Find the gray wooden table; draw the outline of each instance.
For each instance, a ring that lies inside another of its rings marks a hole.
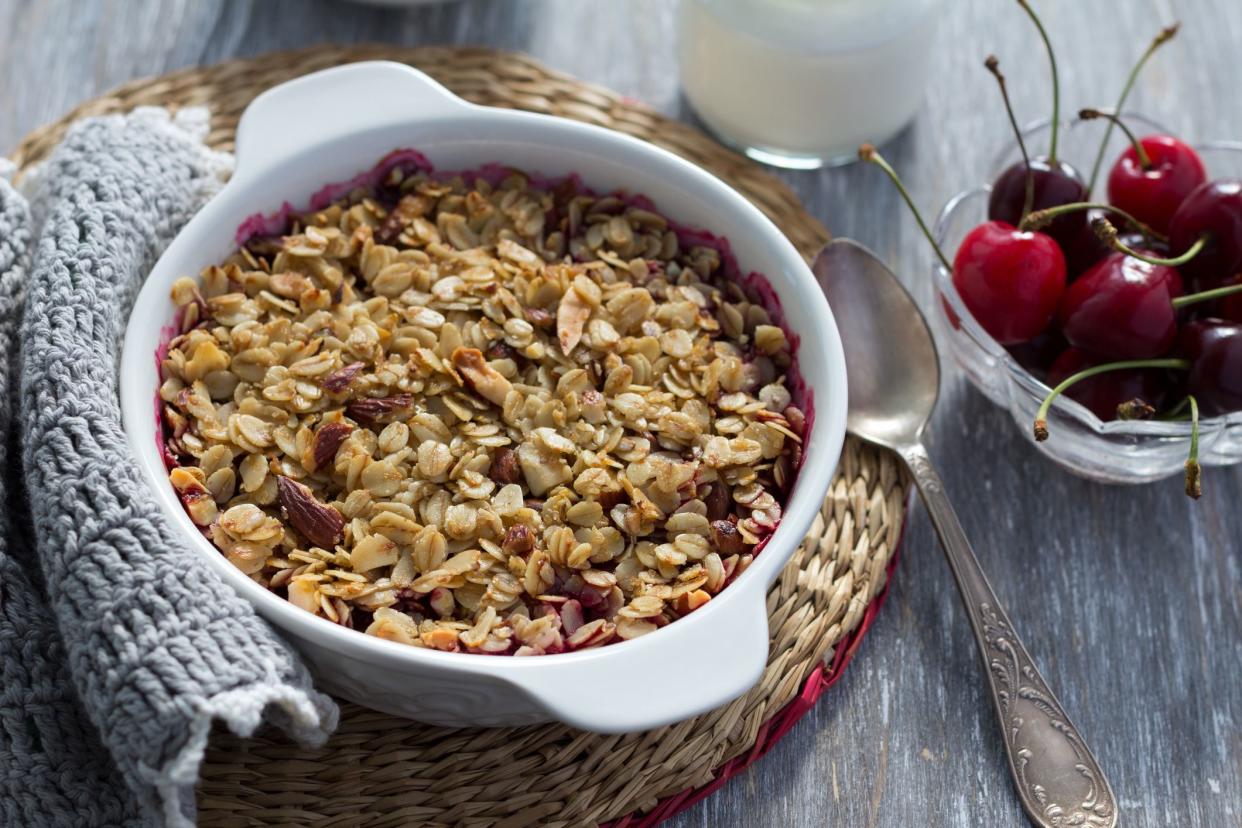
[[[932,449],[985,567],[1045,673],[1109,770],[1126,826],[1219,826],[1242,825],[1242,508],[1242,473],[1209,469],[1202,501],[1190,503],[1175,480],[1142,487],[1109,487],[1078,480],[1039,457],[1008,420],[950,370]],[[180,0],[0,0],[0,153],[80,101],[125,81],[181,67],[325,41],[488,44],[530,52],[546,63],[688,118],[675,70],[675,4],[669,0],[476,0],[399,12],[337,2]],[[844,679],[767,758],[707,801],[672,822],[677,826],[992,826],[1024,824],[1011,789],[968,627],[926,518],[915,512],[890,600]],[[1185,31],[1153,64],[1135,94],[1134,105],[1190,137],[1242,137],[1242,103],[1236,86],[1242,37],[1242,5],[1234,0],[1042,0],[1046,21],[1061,54],[1068,106],[1109,104],[1131,61],[1160,26],[1180,15]],[[926,104],[913,127],[886,149],[923,204],[933,208],[980,175],[980,159],[1006,140],[1006,122],[980,60],[989,52],[1000,54],[1024,120],[1046,114],[1046,71],[1035,36],[1012,0],[951,0]],[[924,300],[929,297],[930,253],[877,170],[851,168],[783,176],[836,234],[857,238],[883,253]]]

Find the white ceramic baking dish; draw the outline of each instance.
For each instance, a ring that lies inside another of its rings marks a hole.
[[[244,114],[237,130],[237,167],[230,181],[179,234],[155,266],[135,303],[123,347],[120,394],[127,437],[164,512],[209,572],[238,590],[305,655],[322,689],[379,710],[443,726],[504,726],[554,720],[600,732],[631,732],[688,718],[735,698],[759,680],[769,648],[765,593],[808,529],[825,496],[843,442],[846,406],[846,367],[834,319],[804,260],[776,227],[742,196],[708,173],[662,149],[613,131],[553,117],[477,106],[461,100],[423,74],[399,63],[373,62],[338,67],[285,83],[257,97]],[[449,653],[406,646],[341,627],[289,604],[236,570],[192,524],[172,488],[159,452],[153,411],[159,384],[154,356],[176,312],[169,296],[172,281],[221,260],[233,250],[239,222],[257,212],[272,213],[286,201],[300,208],[326,183],[349,180],[395,148],[421,150],[438,169],[467,169],[492,161],[553,176],[577,172],[591,188],[646,194],[671,219],[728,237],[743,271],[764,273],[782,306],[785,324],[800,340],[796,356],[815,409],[802,468],[780,525],[752,566],[704,608],[648,636],[587,651],[525,658]]]

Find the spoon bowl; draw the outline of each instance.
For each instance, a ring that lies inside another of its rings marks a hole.
[[[823,249],[813,265],[813,273],[834,309],[840,309],[836,317],[846,359],[849,407],[847,421],[849,431],[871,442],[892,448],[920,439],[939,397],[939,360],[930,329],[912,297],[882,261],[863,245],[848,239],[836,239]]]

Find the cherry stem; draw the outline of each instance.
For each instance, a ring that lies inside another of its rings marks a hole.
[[[862,144],[858,152],[860,160],[873,164],[883,170],[896,187],[899,193],[913,214],[922,232],[933,248],[942,265],[950,274],[954,269],[938,244],[904,185],[895,171],[872,144]]]
[[[1196,293],[1174,298],[1170,303],[1176,308],[1180,308],[1200,302],[1224,297],[1242,292],[1242,283],[1206,290]]]
[[[1129,141],[1135,151],[1138,160],[1143,170],[1147,171],[1151,169],[1153,165],[1149,156],[1142,144],[1136,136],[1118,115],[1094,109],[1081,109],[1078,116],[1084,120],[1105,119],[1120,129]]]
[[[1121,113],[1137,78],[1149,58],[1165,43],[1172,39],[1178,31],[1180,24],[1175,23],[1163,29],[1153,40],[1131,71],[1114,108],[1114,112]],[[1094,162],[1088,185],[1088,192],[1093,191],[1099,175],[1112,131],[1114,125],[1110,122],[1105,132]]]
[[[1031,213],[1019,224],[1019,229],[1024,230],[1037,231],[1042,229],[1058,216],[1069,213],[1094,209],[1111,212],[1119,216],[1148,239],[1154,241],[1167,241],[1167,237],[1157,232],[1129,213],[1115,206],[1099,202],[1078,202],[1051,207]]]
[[[1204,247],[1210,238],[1210,234],[1204,234],[1186,251],[1181,255],[1170,258],[1162,258],[1148,255],[1137,252],[1120,241],[1116,228],[1106,218],[1098,217],[1092,221],[1092,227],[1098,238],[1113,250],[1153,265],[1175,267],[1181,266],[1195,257]]]
[[[1193,395],[1188,395],[1191,415],[1191,431],[1189,453],[1185,465],[1185,489],[1188,496],[1197,500],[1202,495],[1201,476],[1201,469],[1198,459],[1199,427],[1199,410],[1197,401]]]
[[[1060,120],[1060,91],[1059,76],[1054,51],[1047,33],[1041,21],[1027,0],[1016,0],[1034,23],[1043,42],[1048,56],[1051,71],[1052,91],[1052,116],[1050,138],[1049,160],[1054,166],[1057,159],[1058,143]]]
[[[1024,203],[1019,224],[1023,221],[1032,210],[1034,203],[1034,190],[1035,184],[1030,159],[1020,127],[1016,119],[1007,90],[1006,80],[999,68],[999,62],[995,55],[990,55],[986,58],[984,66],[994,75],[998,83],[1008,117],[1020,150],[1026,170],[1025,195]]]
[[[1188,360],[1172,358],[1158,359],[1131,360],[1114,362],[1095,366],[1083,370],[1070,376],[1053,388],[1045,398],[1037,412],[1034,424],[1034,439],[1040,443],[1048,438],[1047,415],[1054,400],[1076,383],[1100,374],[1118,370],[1152,368],[1180,370],[1188,370],[1191,366]]]

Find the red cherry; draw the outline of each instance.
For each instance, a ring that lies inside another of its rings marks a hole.
[[[1158,409],[1163,403],[1169,387],[1165,371],[1149,369],[1124,369],[1101,374],[1077,382],[1063,393],[1083,405],[1104,421],[1117,419],[1118,406],[1136,399],[1141,400]],[[1080,349],[1068,348],[1054,361],[1048,372],[1047,384],[1053,388],[1076,373],[1103,363]]]
[[[982,327],[1002,345],[1012,345],[1031,340],[1044,330],[1054,315],[1066,283],[1066,268],[1063,254],[1054,240],[1041,232],[1023,232],[1006,222],[990,221],[975,227],[962,241],[953,264],[953,282],[963,302]]]
[[[1173,215],[1190,194],[1207,180],[1206,169],[1198,154],[1186,143],[1168,135],[1152,135],[1142,138],[1139,142],[1149,161],[1148,167],[1143,165],[1134,146],[1128,146],[1112,168],[1108,181],[1108,195],[1110,203],[1126,211],[1159,233],[1167,233]]]
[[[1216,319],[1204,319],[1189,323],[1183,328],[1179,341],[1179,347],[1183,356],[1192,362],[1187,382],[1188,392],[1194,395],[1203,413],[1210,416],[1242,410],[1242,323]]]
[[[1183,275],[1194,282],[1199,289],[1214,287],[1242,271],[1242,179],[1223,179],[1204,183],[1190,194],[1173,215],[1169,231],[1171,251],[1176,255],[1186,253],[1204,234],[1208,237],[1206,245],[1193,259],[1180,266]]]
[[[1182,279],[1175,268],[1159,265],[1153,265],[1119,253],[1113,253],[1095,265],[1069,286],[1061,300],[1058,315],[1064,335],[1070,343],[1106,361],[1154,358],[1167,353],[1175,344],[1177,336],[1177,312],[1171,301],[1183,293]]]
[[[1003,345],[1013,345],[1032,339],[1044,330],[1055,314],[1057,304],[1065,286],[1066,272],[1064,256],[1055,241],[1044,233],[1021,231],[1006,222],[988,221],[974,228],[964,238],[953,262],[949,261],[893,168],[871,144],[865,144],[859,147],[859,159],[877,166],[888,176],[908,206],[944,269],[951,272],[954,285],[965,306],[984,329]],[[951,324],[956,327],[961,320],[946,303],[945,310]]]

